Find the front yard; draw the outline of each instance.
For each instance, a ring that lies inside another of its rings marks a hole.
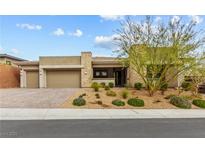
[[[126,89],[124,88],[111,88],[111,91],[114,91],[116,94],[116,96],[107,96],[106,93],[107,92],[104,88],[100,88],[98,92],[96,92],[91,88],[82,88],[77,92],[73,95],[69,97],[69,98],[66,102],[59,106],[59,107],[66,108],[85,108],[96,109],[100,108],[113,109],[131,109],[135,108],[152,109],[175,109],[179,108],[175,106],[170,103],[170,100],[165,98],[166,96],[173,95],[177,95],[178,93],[177,89],[172,89],[170,88],[166,91],[164,95],[161,94],[161,92],[157,92],[153,97],[150,97],[147,92],[144,89],[140,90],[136,90],[133,88]],[[138,98],[143,100],[144,102],[144,106],[142,107],[137,107],[128,105],[127,101],[131,98]],[[82,95],[86,96],[82,96],[85,100],[86,101],[85,105],[79,106],[77,106],[73,105],[73,100],[77,98]],[[191,102],[191,92],[187,91],[185,91],[180,94],[180,96],[189,99],[189,102]],[[112,101],[118,99],[122,101],[124,101],[125,105],[123,106],[117,106],[112,104]],[[127,98],[125,100],[122,96],[122,92],[126,90],[129,93]],[[193,109],[197,109],[200,108],[192,104],[191,107]],[[205,100],[205,96],[203,94],[202,99]],[[98,99],[95,94],[99,95]]]

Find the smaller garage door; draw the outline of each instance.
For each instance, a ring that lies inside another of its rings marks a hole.
[[[81,74],[80,70],[54,70],[56,71],[52,70],[47,70],[46,79],[47,77],[47,88],[79,88],[80,86],[80,78]]]
[[[26,82],[27,88],[38,88],[39,86],[39,71],[26,71]]]

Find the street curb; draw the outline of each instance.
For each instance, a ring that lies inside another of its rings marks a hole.
[[[205,118],[205,110],[203,109],[188,109],[190,110],[184,109],[36,109],[14,108],[11,109],[7,108],[0,108],[0,120],[45,120],[66,119],[145,119],[166,118]]]

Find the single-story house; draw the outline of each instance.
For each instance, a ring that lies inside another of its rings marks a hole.
[[[92,57],[92,52],[81,52],[81,56],[44,56],[39,58],[39,61],[29,61],[19,62],[18,64],[21,70],[20,77],[20,86],[23,88],[71,88],[86,87],[90,87],[92,82],[106,82],[104,83],[113,82],[117,86],[122,87],[128,84],[133,86],[135,82],[142,82],[142,79],[136,74],[134,70],[128,67],[124,67],[116,58],[110,57]],[[174,87],[178,85],[178,79],[177,79],[170,82],[169,85],[170,87]]]

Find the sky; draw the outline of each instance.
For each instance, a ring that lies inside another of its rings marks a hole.
[[[37,16],[34,15],[30,16],[0,16],[0,53],[5,53],[22,58],[29,60],[38,60],[39,56],[65,56],[80,55],[81,51],[91,51],[93,54],[93,56],[114,56],[113,52],[117,47],[113,44],[113,39],[116,34],[116,29],[120,28],[121,24],[120,23],[128,17],[126,16],[118,16],[114,15],[108,16],[100,16],[96,15],[86,16],[69,15],[63,16],[55,16],[51,15],[47,16]],[[154,23],[160,20],[165,23],[169,20],[177,20],[182,17],[185,21],[194,20],[197,22],[197,27],[201,28],[205,27],[205,16],[173,16],[152,16]],[[133,19],[139,22],[145,18],[145,16],[132,16]]]

